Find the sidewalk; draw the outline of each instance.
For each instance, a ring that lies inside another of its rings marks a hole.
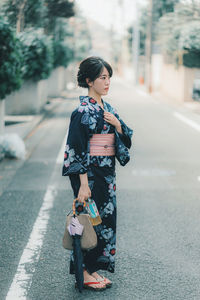
[[[36,130],[36,129],[42,121],[53,113],[53,112],[59,105],[63,100],[74,99],[77,95],[69,91],[64,91],[60,97],[51,99],[49,101],[45,106],[40,114],[36,115],[23,115],[9,116],[5,116],[5,123],[7,124],[5,127],[5,133],[16,133],[25,141],[27,150],[27,156],[29,156],[30,148],[34,147],[35,141],[31,142],[28,138],[31,137],[32,132]],[[0,195],[6,190],[16,173],[19,168],[25,163],[26,159],[25,160],[5,158],[0,161]]]
[[[24,141],[26,138],[30,133],[38,124],[42,122],[42,121],[48,113],[58,105],[58,100],[56,100],[60,98],[56,98],[49,101],[44,107],[41,113],[36,115],[6,115],[5,118],[5,133],[15,133],[19,135]]]
[[[50,103],[51,104],[47,104],[41,114],[37,115],[22,115],[10,116],[6,115],[5,118],[5,134],[9,134],[13,133],[18,134],[21,138],[21,139],[25,140],[28,136],[42,121],[50,110],[51,109],[53,109],[54,105]],[[10,183],[17,170],[24,164],[24,160],[17,159],[3,158],[0,162],[0,196]]]
[[[27,140],[26,139],[31,132],[47,117],[59,104],[63,99],[68,100],[78,99],[77,98],[78,96],[80,91],[78,90],[64,90],[59,97],[49,99],[48,103],[44,106],[40,114],[30,115],[6,115],[5,118],[5,133],[15,133],[19,135],[23,140]]]

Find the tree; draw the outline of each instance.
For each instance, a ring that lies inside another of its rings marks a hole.
[[[56,22],[58,18],[69,18],[73,16],[74,16],[75,12],[74,11],[74,3],[69,1],[70,0],[45,0],[45,4],[47,9],[46,16],[46,20],[45,29],[46,33],[51,34],[49,33],[54,33],[54,31],[56,27]]]
[[[90,34],[86,19],[81,15],[77,14],[74,25],[74,33],[75,35],[73,39],[74,56],[74,60],[79,61],[85,58],[85,56],[87,56],[92,47],[91,35]]]
[[[1,121],[0,128],[0,133],[3,133],[4,127],[4,98],[8,95],[13,91],[20,88],[22,81],[22,74],[21,70],[22,62],[22,55],[21,50],[20,43],[12,29],[10,28],[9,24],[2,19],[0,19],[0,39],[1,43],[0,52],[0,123]]]
[[[178,0],[153,0],[153,21],[154,23],[158,22],[159,19],[164,15],[170,12],[173,12],[174,10],[175,5],[180,1]]]
[[[145,43],[146,39],[147,25],[148,20],[147,15],[147,8],[145,7],[141,7],[140,10],[139,28],[140,34],[139,32],[140,38],[140,46],[139,53],[140,55],[144,55],[145,53]],[[131,26],[127,28],[128,34],[128,47],[131,54],[132,52],[132,47],[133,39],[134,35],[133,26]]]
[[[5,98],[5,96],[9,94],[14,90],[20,88],[22,81],[22,74],[21,70],[22,62],[22,55],[20,42],[13,31],[10,27],[8,23],[1,19],[0,20],[0,38],[1,42],[0,53],[0,100]]]
[[[18,34],[22,45],[23,59],[23,76],[24,80],[30,80],[37,81],[48,78],[53,68],[53,52],[51,39],[47,36],[42,33],[41,30],[31,30]]]
[[[55,68],[60,66],[67,67],[67,66],[72,59],[73,57],[73,49],[69,47],[67,43],[63,41],[57,40],[59,41],[53,40],[53,54],[54,52],[53,59],[53,65]]]
[[[200,68],[200,21],[191,21],[190,23],[185,26],[181,32],[179,40],[179,48],[182,52],[183,57],[182,58],[182,63],[187,67],[193,68],[192,67]]]
[[[5,0],[4,9],[5,15],[8,19],[9,23],[17,29],[17,32],[20,32],[29,27],[44,27],[47,34],[53,33],[56,26],[56,22],[57,18],[68,18],[74,15],[74,3],[68,0]]]
[[[179,2],[179,0],[153,0],[153,28],[152,36],[153,40],[156,40],[156,25],[161,17],[166,14],[174,11],[175,4]],[[147,31],[148,23],[148,7],[146,6],[141,6],[140,9],[140,18],[139,22],[140,36],[140,55],[144,55],[145,53],[145,47]],[[132,45],[133,30],[132,26],[128,28],[128,32],[129,38],[128,37],[129,49],[131,53]]]
[[[45,0],[6,0],[4,6],[4,13],[6,17],[7,17],[9,22],[12,26],[16,27],[17,32],[22,32],[25,28],[33,26],[35,27],[39,27],[43,26],[44,18],[46,11],[46,7],[44,1]]]
[[[189,67],[199,66],[200,64],[200,25],[200,8],[197,1],[190,2],[182,3],[176,5],[174,12],[167,14],[161,18],[158,27],[158,37],[162,46],[163,52],[165,56],[165,60],[170,63],[183,64]]]

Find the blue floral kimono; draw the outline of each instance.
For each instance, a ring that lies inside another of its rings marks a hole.
[[[84,252],[84,265],[90,274],[100,269],[109,271],[113,273],[115,268],[116,236],[116,186],[115,163],[115,156],[90,156],[89,149],[89,140],[93,134],[100,134],[115,133],[115,140],[117,157],[121,165],[125,165],[129,159],[128,148],[131,148],[131,139],[133,131],[121,120],[113,107],[109,104],[102,100],[104,108],[103,110],[94,99],[88,96],[80,96],[80,106],[72,113],[64,156],[64,161],[62,175],[69,176],[75,197],[77,197],[80,186],[80,181],[79,174],[87,173],[89,185],[92,194],[92,198],[95,202],[99,211],[102,221],[100,225],[94,227],[97,233],[98,243],[95,248]],[[103,116],[105,110],[114,114],[120,120],[123,134],[116,132],[115,127],[105,121]],[[70,267],[70,273],[74,274],[73,262],[74,260],[72,251]]]

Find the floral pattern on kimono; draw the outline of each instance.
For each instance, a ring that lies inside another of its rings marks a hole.
[[[104,111],[93,98],[86,96],[80,96],[80,104],[76,110],[72,113],[64,156],[64,160],[62,174],[64,176],[69,176],[72,188],[74,193],[74,197],[77,197],[80,186],[79,174],[87,173],[89,186],[91,190],[92,196],[98,208],[102,221],[100,225],[94,227],[97,234],[98,242],[97,246],[93,249],[84,252],[84,267],[91,273],[102,269],[113,273],[115,269],[116,239],[116,185],[115,162],[115,156],[90,156],[89,151],[89,141],[93,134],[99,134],[116,133],[114,126],[106,122],[103,117]],[[102,100],[104,106],[104,110],[112,113],[117,117],[121,124],[123,134],[117,133],[123,148],[131,148],[131,139],[133,131],[122,121],[114,108],[109,104]],[[73,253],[72,251],[70,263],[70,273],[74,274],[73,260]]]

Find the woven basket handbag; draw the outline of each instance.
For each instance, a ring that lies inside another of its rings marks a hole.
[[[73,250],[73,239],[71,235],[70,235],[67,226],[71,223],[71,219],[75,216],[77,217],[79,221],[84,227],[83,232],[81,238],[81,246],[82,250],[89,250],[95,248],[97,245],[97,236],[92,224],[90,220],[90,218],[89,214],[83,214],[77,215],[75,212],[75,204],[78,199],[74,199],[72,209],[73,207],[73,213],[67,216],[66,222],[64,235],[63,238],[63,243],[62,243],[64,248],[69,250]],[[86,205],[85,201],[84,203],[84,207]]]

